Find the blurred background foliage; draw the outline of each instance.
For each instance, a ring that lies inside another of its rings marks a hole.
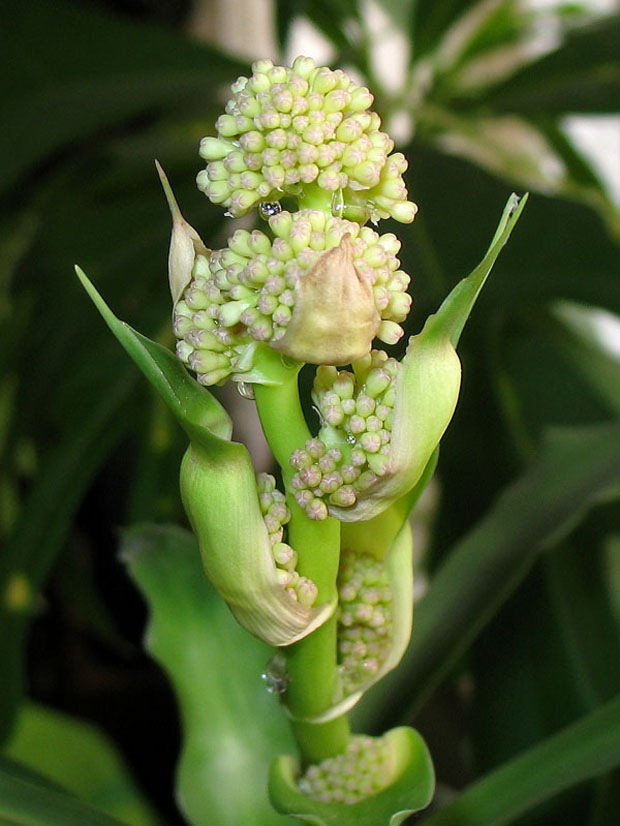
[[[620,212],[620,13],[613,3],[529,3],[510,0],[265,0],[260,3],[172,0],[4,0],[0,3],[3,113],[0,146],[0,726],[6,747],[0,766],[0,821],[34,823],[113,823],[89,804],[128,824],[283,824],[270,810],[263,787],[269,755],[292,748],[277,702],[266,694],[258,676],[270,652],[241,632],[195,570],[190,537],[167,523],[185,524],[176,484],[185,440],[96,316],[71,271],[80,262],[118,315],[151,337],[171,345],[166,269],[170,217],[152,166],[156,156],[166,169],[186,216],[210,246],[223,245],[233,225],[194,188],[199,137],[212,132],[229,84],[259,56],[288,61],[300,50],[353,72],[376,93],[376,108],[410,160],[408,185],[421,211],[411,227],[381,225],[403,239],[402,266],[413,275],[412,332],[481,257],[509,191],[532,191],[530,203],[473,315],[462,343],[464,385],[458,413],[443,443],[437,480],[415,519],[419,538],[419,604],[413,642],[401,668],[368,694],[354,715],[359,727],[375,733],[392,723],[416,723],[430,743],[439,776],[438,801],[422,822],[460,826],[518,823],[522,826],[612,826],[620,809],[620,739]],[[617,178],[582,146],[586,122],[600,151],[606,138]],[[149,647],[172,681],[140,649],[147,609],[132,579],[152,606]],[[250,402],[231,397],[243,432]],[[184,739],[177,804],[173,796],[175,762]]]

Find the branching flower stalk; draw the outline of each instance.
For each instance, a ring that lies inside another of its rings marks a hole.
[[[377,739],[351,734],[346,715],[367,689],[400,662],[412,629],[412,548],[408,514],[436,467],[438,444],[454,413],[462,375],[455,348],[466,319],[526,200],[511,197],[483,262],[454,289],[418,335],[411,337],[400,362],[380,348],[399,342],[411,303],[408,276],[400,267],[397,235],[375,229],[385,217],[409,224],[417,213],[402,177],[408,165],[371,110],[373,95],[342,71],[319,67],[303,56],[289,68],[258,60],[249,78],[238,78],[213,136],[204,137],[199,151],[207,166],[197,175],[198,188],[235,219],[255,208],[263,222],[261,230],[234,230],[225,248],[211,251],[182,216],[164,172],[158,167],[174,222],[168,263],[177,358],[117,320],[81,271],[80,277],[114,333],[162,395],[189,436],[190,445],[181,467],[181,496],[200,546],[205,571],[242,626],[279,649],[270,686],[279,692],[299,747],[300,759],[280,757],[271,768],[270,795],[276,809],[316,823],[397,823],[430,802],[434,784],[432,763],[421,737],[412,729],[396,729]],[[283,492],[270,474],[255,476],[247,449],[231,440],[231,420],[206,387],[234,381],[243,396],[255,399],[264,433],[280,468]],[[301,407],[298,378],[303,364],[315,365],[312,399],[319,420],[312,433]]]

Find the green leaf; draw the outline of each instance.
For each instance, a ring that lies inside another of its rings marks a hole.
[[[560,48],[525,67],[504,82],[496,85],[483,102],[499,111],[525,113],[618,112],[620,97],[620,53],[618,46],[620,35],[620,15],[604,17],[590,25],[581,27],[568,34]]]
[[[500,768],[472,785],[453,801],[425,821],[426,826],[499,826],[513,822],[522,814],[565,789],[603,773],[620,764],[620,695],[608,703]]]
[[[119,412],[132,386],[131,377],[126,373],[118,377],[115,384],[86,419],[58,445],[37,480],[0,558],[0,671],[3,675],[3,690],[0,694],[0,737],[6,736],[14,721],[15,710],[22,694],[24,637],[38,593],[65,539],[68,527],[86,488],[103,458],[127,429],[128,421]]]
[[[3,752],[6,756],[39,773],[86,802],[135,826],[153,826],[158,820],[137,789],[113,743],[96,727],[58,711],[33,703],[26,703],[20,711],[15,731]]]
[[[177,774],[178,799],[185,815],[193,826],[278,826],[284,821],[272,811],[266,795],[266,765],[278,752],[293,750],[293,746],[285,718],[275,698],[267,693],[260,678],[271,652],[270,648],[247,634],[234,620],[204,576],[195,539],[187,531],[171,526],[137,526],[125,532],[122,544],[122,555],[133,578],[148,602],[150,619],[146,635],[147,649],[167,672],[177,695],[184,731],[183,747]]]
[[[433,796],[435,783],[433,766],[427,747],[420,735],[413,729],[402,727],[389,731],[384,735],[392,751],[396,767],[396,777],[389,786],[365,799],[354,804],[324,803],[308,797],[299,791],[296,781],[300,768],[297,760],[288,756],[280,756],[272,764],[269,781],[269,792],[274,805],[280,812],[289,814],[315,826],[398,826],[411,814],[428,806]]]
[[[620,318],[614,314],[594,307],[586,307],[570,302],[557,302],[551,309],[552,320],[549,325],[552,340],[583,378],[613,413],[620,415],[620,353],[612,346],[613,336],[620,337]]]
[[[1,29],[0,44],[6,67],[0,92],[4,101],[3,128],[0,137],[0,157],[11,161],[0,165],[0,189],[12,185],[24,172],[63,146],[86,137],[101,128],[125,122],[135,117],[181,106],[200,112],[215,100],[219,86],[240,74],[246,66],[206,46],[153,26],[135,23],[57,0],[31,0],[27,3],[12,3],[10,25]]]
[[[591,427],[558,429],[550,432],[533,467],[503,492],[489,512],[450,552],[434,576],[428,591],[418,607],[412,643],[397,672],[387,675],[382,686],[382,696],[390,696],[391,708],[414,713],[528,573],[541,551],[576,524],[595,503],[620,496],[620,424],[615,422]],[[357,720],[367,727],[382,719],[383,710],[371,690],[359,704]]]
[[[231,439],[232,423],[226,411],[209,392],[192,379],[181,363],[171,351],[140,334],[115,316],[82,270],[76,267],[78,277],[110,329],[159,394],[189,436],[215,449],[218,441]]]
[[[55,789],[43,781],[34,779],[5,761],[0,761],[0,824],[11,826],[86,826],[125,826],[122,822],[65,793]]]

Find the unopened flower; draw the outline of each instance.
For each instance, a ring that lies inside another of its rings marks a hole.
[[[374,99],[366,87],[356,84],[345,72],[317,66],[309,57],[298,57],[290,68],[274,65],[269,59],[253,63],[251,78],[240,77],[232,87],[233,95],[216,124],[217,136],[204,137],[199,152],[209,164],[197,177],[198,186],[214,204],[222,204],[234,216],[241,216],[260,202],[278,200],[284,193],[300,197],[312,187],[333,196],[334,210],[346,210],[348,206],[363,214],[362,220],[392,217],[405,223],[413,220],[416,208],[407,198],[407,190],[402,178],[407,164],[399,153],[392,155],[393,141],[382,131],[379,115],[368,110]]]
[[[392,344],[403,334],[400,324],[406,317],[412,301],[406,291],[410,278],[399,267],[398,252],[401,245],[392,233],[380,235],[370,228],[314,210],[302,210],[296,213],[281,212],[268,219],[275,240],[259,231],[236,230],[225,249],[196,257],[191,280],[174,309],[174,329],[179,341],[176,354],[197,374],[198,381],[210,386],[232,375],[241,379],[253,367],[256,344],[263,341],[300,362],[337,365],[350,363],[368,353],[374,337]]]
[[[387,740],[363,735],[358,735],[351,738],[345,752],[308,767],[298,781],[298,787],[301,792],[311,798],[326,803],[336,803],[352,804],[364,799],[388,786],[393,775],[396,762]]]

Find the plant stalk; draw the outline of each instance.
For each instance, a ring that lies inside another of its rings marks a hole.
[[[298,554],[297,572],[313,581],[318,588],[317,605],[336,600],[340,544],[340,522],[331,518],[316,522],[309,519],[295,501],[289,484],[293,474],[289,459],[294,450],[302,447],[311,436],[305,421],[299,398],[298,375],[301,365],[289,366],[281,359],[277,385],[255,385],[255,396],[259,415],[266,438],[282,471],[291,517],[288,527],[288,540]],[[345,750],[349,737],[349,726],[345,716],[326,723],[309,723],[304,719],[320,714],[332,705],[337,674],[337,623],[335,615],[314,632],[287,649],[288,687],[285,699],[292,718],[292,726],[304,763],[316,762]],[[273,376],[273,362],[270,368]]]

